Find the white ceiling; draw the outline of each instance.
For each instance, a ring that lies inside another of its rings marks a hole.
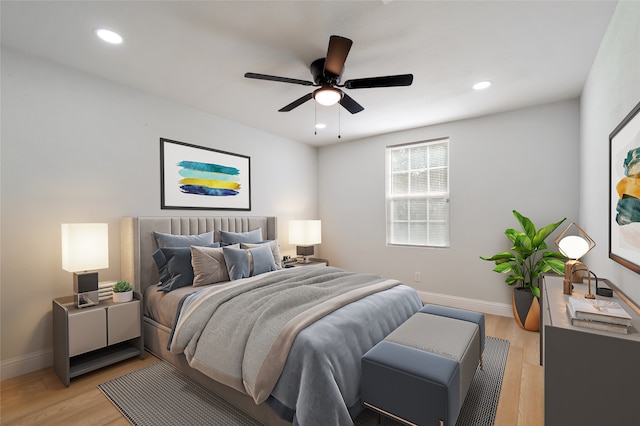
[[[550,102],[579,96],[616,5],[616,1],[303,1],[291,2],[269,1],[158,1],[1,1],[1,44],[241,123],[316,146]],[[312,61],[326,55],[328,40],[333,33],[353,40],[342,80],[413,72],[414,85],[407,87],[344,90],[366,109],[353,116],[339,106],[322,107],[310,101],[288,113],[277,110],[312,90],[304,86],[243,78],[247,71],[312,81],[308,67]],[[112,47],[97,39],[92,31],[100,26],[112,29],[124,36],[124,44]],[[471,85],[487,78],[495,84],[485,91],[473,91]],[[328,124],[314,136],[315,120]],[[342,138],[337,139],[339,123]]]

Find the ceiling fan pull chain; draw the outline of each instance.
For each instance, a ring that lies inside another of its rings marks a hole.
[[[338,139],[342,138],[341,137],[341,110],[339,106],[338,107]]]
[[[318,103],[314,102],[314,135],[317,135],[317,104]]]

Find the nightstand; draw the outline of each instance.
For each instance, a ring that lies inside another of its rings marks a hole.
[[[316,258],[310,258],[308,262],[306,263],[291,263],[286,265],[285,267],[288,268],[296,267],[315,266],[329,266],[329,264],[328,260],[324,259]]]
[[[122,303],[115,303],[111,300],[101,301],[98,305],[80,309],[75,307],[73,296],[53,299],[53,334],[54,370],[65,386],[69,385],[70,379],[120,361],[137,356],[144,359],[144,346],[141,328],[142,317],[140,296],[135,292],[133,301]]]

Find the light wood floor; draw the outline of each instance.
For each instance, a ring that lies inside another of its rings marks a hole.
[[[143,367],[159,360],[147,353],[143,361],[136,358],[73,379],[69,388],[64,387],[51,368],[41,370],[1,382],[1,405],[0,418],[3,425],[129,425],[127,421],[96,386],[111,379]],[[543,426],[543,371],[539,363],[539,333],[530,332],[520,329],[512,318],[490,315],[486,315],[486,334],[510,341],[507,363],[499,401],[495,426]]]

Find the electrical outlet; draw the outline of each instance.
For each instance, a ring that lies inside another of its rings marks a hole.
[[[414,277],[414,281],[416,282],[420,282],[421,280],[421,272],[415,272]]]

